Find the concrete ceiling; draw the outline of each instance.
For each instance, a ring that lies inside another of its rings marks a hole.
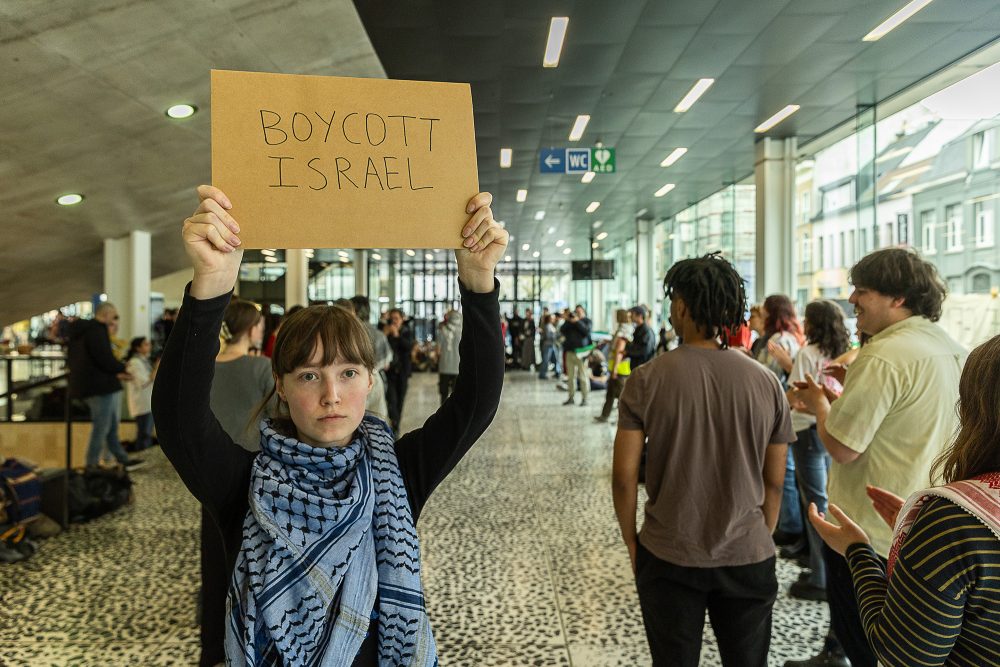
[[[937,0],[879,43],[861,43],[861,36],[902,5],[904,0],[572,0],[355,0],[131,0],[38,0],[0,4],[0,234],[0,279],[6,288],[0,303],[0,324],[91,296],[102,289],[103,241],[141,228],[153,233],[153,277],[185,267],[177,233],[180,222],[192,210],[194,186],[210,180],[209,73],[210,68],[373,77],[396,77],[473,83],[481,187],[496,193],[496,211],[521,241],[539,243],[550,225],[573,245],[575,258],[585,256],[592,220],[603,219],[611,241],[629,236],[635,211],[646,207],[654,218],[665,217],[753,171],[753,126],[788,102],[802,104],[801,112],[777,129],[781,135],[815,136],[853,116],[857,105],[880,101],[1000,36],[1000,4],[995,0]],[[566,145],[571,123],[580,112],[593,116],[581,146],[600,141],[617,148],[618,172],[582,185],[578,177],[538,175],[538,149]],[[571,17],[560,67],[548,71],[540,65],[550,16]],[[716,83],[690,113],[674,114],[673,107],[698,77],[715,77]],[[178,102],[194,103],[201,112],[182,122],[165,118],[164,109]],[[658,164],[675,145],[691,149],[673,168],[661,169]],[[85,193],[83,205],[58,207],[54,198],[66,192]],[[514,167],[498,169],[499,147],[514,148]],[[651,194],[665,182],[677,182],[677,190],[659,200]],[[518,187],[530,190],[525,205],[513,201]],[[603,203],[596,215],[583,212],[594,199]],[[542,224],[534,221],[536,210],[547,210]]]
[[[182,269],[186,262],[179,240],[180,222],[194,209],[194,186],[210,181],[209,69],[215,68],[273,72],[384,77],[383,70],[350,0],[86,0],[0,2],[0,191],[0,284],[4,285],[0,308],[0,325],[69,303],[90,298],[103,284],[103,239],[120,237],[137,228],[153,233],[153,277]],[[166,108],[180,102],[195,104],[201,111],[191,118],[177,122],[164,116]],[[57,196],[71,191],[86,194],[81,205],[64,207],[54,204]]]
[[[592,223],[600,219],[611,243],[632,237],[636,212],[645,209],[654,220],[667,217],[753,172],[755,127],[787,104],[801,104],[801,109],[769,136],[798,136],[801,143],[852,118],[858,105],[869,105],[889,97],[1000,37],[1000,4],[995,0],[936,0],[877,43],[862,42],[862,37],[905,4],[905,0],[651,0],[529,0],[442,2],[431,0],[354,0],[389,77],[468,82],[472,84],[481,188],[495,193],[495,211],[516,237],[514,253],[527,241],[547,259],[564,258],[554,241],[565,238],[578,259],[589,255]],[[579,176],[539,174],[539,150],[552,146],[593,146],[598,140],[617,149],[617,175],[599,175],[588,185]],[[543,69],[542,64],[550,17],[569,16],[567,36],[558,69]],[[672,111],[698,78],[716,78],[714,85],[687,114]],[[567,140],[577,114],[592,115],[584,137],[576,145]],[[658,164],[679,145],[690,151],[669,169]],[[513,167],[499,168],[499,148],[513,147]],[[660,199],[652,194],[667,182],[677,188]],[[528,189],[527,202],[516,203],[516,190]],[[584,211],[592,200],[602,204],[592,215]],[[541,209],[547,213],[540,223],[533,217]]]

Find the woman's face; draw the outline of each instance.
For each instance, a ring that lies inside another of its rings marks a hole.
[[[288,405],[291,419],[296,427],[299,441],[315,447],[346,446],[352,441],[355,432],[364,416],[367,397],[373,385],[373,379],[367,368],[362,364],[351,363],[339,358],[331,365],[321,367],[323,351],[320,343],[307,364],[277,379],[277,390],[280,396]]]
[[[149,356],[152,350],[152,342],[148,339],[144,339],[138,348],[139,354],[144,357]]]

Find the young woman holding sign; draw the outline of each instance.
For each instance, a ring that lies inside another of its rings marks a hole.
[[[365,400],[372,386],[374,354],[365,326],[348,310],[335,306],[306,308],[285,320],[276,342],[272,363],[280,416],[261,422],[261,452],[250,453],[233,442],[210,411],[209,397],[222,317],[238,275],[241,256],[238,225],[228,212],[231,201],[216,187],[199,187],[200,206],[184,223],[182,235],[195,272],[162,359],[152,401],[163,449],[189,489],[205,506],[222,534],[231,578],[226,638],[229,665],[432,666],[438,661],[422,592],[419,547],[414,525],[428,497],[491,423],[498,406],[504,370],[495,267],[507,247],[508,234],[494,221],[487,192],[477,195],[468,203],[469,220],[462,231],[466,248],[456,251],[465,325],[460,343],[461,360],[455,393],[419,428],[394,441],[391,429],[381,420],[364,414]]]

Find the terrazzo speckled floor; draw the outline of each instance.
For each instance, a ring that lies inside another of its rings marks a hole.
[[[443,667],[514,666],[637,667],[650,665],[634,585],[611,505],[610,478],[613,425],[595,425],[590,418],[599,411],[598,395],[587,408],[560,405],[566,394],[524,372],[508,375],[500,412],[485,437],[432,496],[421,519],[425,590]],[[0,565],[0,665],[7,667],[153,665],[196,665],[198,636],[194,620],[198,559],[197,538],[198,508],[158,449],[143,454],[153,465],[135,473],[137,502],[130,507],[45,542],[36,558],[16,565]],[[820,644],[827,621],[826,605],[789,599],[782,591],[776,603],[770,665],[782,665],[786,658],[809,656]],[[404,416],[404,429],[415,428],[437,406],[436,377],[414,376]],[[784,592],[799,573],[798,567],[779,559],[778,576]],[[719,665],[710,629],[706,628],[702,665]]]

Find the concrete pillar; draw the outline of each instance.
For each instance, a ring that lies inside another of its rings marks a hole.
[[[355,249],[354,255],[355,295],[369,296],[369,251],[365,250]]]
[[[136,230],[126,236],[115,239],[104,239],[104,291],[109,301],[117,307],[120,316],[118,337],[126,340],[139,336],[149,337],[151,331],[150,312],[151,250],[151,237],[149,232]]]
[[[637,303],[646,305],[652,308],[654,304],[653,289],[654,278],[653,274],[654,260],[653,221],[649,219],[636,218],[636,249],[637,287]]]
[[[286,249],[285,254],[286,269],[285,280],[285,311],[295,305],[308,306],[308,258],[304,249]]]
[[[756,218],[756,261],[755,280],[756,286],[754,300],[761,302],[767,295],[778,293],[794,296],[794,275],[793,270],[795,167],[796,138],[782,139],[763,138],[755,144]]]
[[[384,262],[387,257],[389,262],[387,286],[388,293],[387,295],[388,301],[380,310],[395,308],[397,305],[397,261],[401,255],[401,251],[391,250],[387,250],[383,260]]]

